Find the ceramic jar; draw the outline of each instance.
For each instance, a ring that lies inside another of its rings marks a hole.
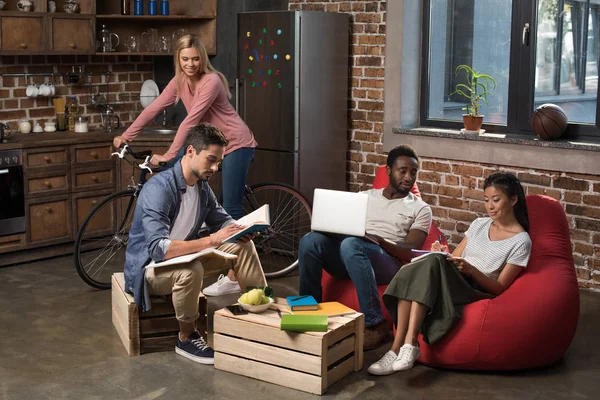
[[[32,127],[31,123],[27,120],[23,120],[25,119],[21,120],[20,120],[18,124],[18,128],[20,133],[30,133],[32,129]]]
[[[26,0],[19,0],[17,3],[17,7],[19,11],[21,11],[28,12],[33,10],[33,5],[32,1]]]
[[[65,0],[63,7],[64,11],[67,13],[79,13],[79,11],[80,11],[78,2],[75,0]]]

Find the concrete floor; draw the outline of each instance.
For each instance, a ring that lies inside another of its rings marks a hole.
[[[155,353],[129,358],[112,326],[111,319],[110,292],[90,289],[76,275],[70,256],[0,269],[0,399],[199,399],[239,399],[253,397],[297,399],[318,398],[309,394],[216,370],[212,367],[195,364],[171,352]],[[563,359],[551,367],[517,373],[472,373],[438,370],[419,365],[409,371],[385,377],[372,377],[366,372],[366,367],[383,355],[388,346],[365,353],[365,368],[348,376],[330,388],[325,397],[384,399],[577,399],[598,398],[600,384],[600,294],[581,291],[582,304],[579,326],[574,341]],[[294,294],[297,288],[297,276],[271,281],[277,295]],[[236,295],[209,300],[209,313],[236,300]]]

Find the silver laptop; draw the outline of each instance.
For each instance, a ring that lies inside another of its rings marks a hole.
[[[368,204],[368,195],[365,193],[358,193],[321,189],[315,189],[314,194],[311,227],[312,231],[316,231],[362,237],[365,235]]]

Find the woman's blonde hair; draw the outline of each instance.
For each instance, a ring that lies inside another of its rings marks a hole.
[[[215,69],[211,64],[205,47],[199,38],[194,34],[189,34],[181,37],[177,42],[175,48],[175,56],[174,61],[175,73],[175,77],[177,84],[178,95],[177,96],[176,102],[178,102],[180,97],[183,71],[180,65],[180,52],[185,49],[192,48],[196,49],[200,57],[200,74],[211,73],[217,74],[223,83],[229,99],[231,99],[232,95],[229,89],[229,85],[227,80],[223,74]]]

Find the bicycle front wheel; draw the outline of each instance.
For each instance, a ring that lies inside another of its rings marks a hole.
[[[246,214],[251,212],[265,204],[269,204],[271,224],[269,228],[253,240],[260,258],[264,273],[267,278],[274,278],[284,276],[298,267],[298,251],[300,239],[310,231],[312,210],[310,204],[300,193],[290,186],[278,183],[265,183],[252,186],[250,190],[246,195],[244,201],[244,207]]]
[[[89,285],[98,289],[109,289],[111,285],[111,276],[116,272],[123,272],[126,250],[137,197],[135,190],[128,190],[112,194],[93,207],[77,233],[74,250],[74,262],[79,276]]]

